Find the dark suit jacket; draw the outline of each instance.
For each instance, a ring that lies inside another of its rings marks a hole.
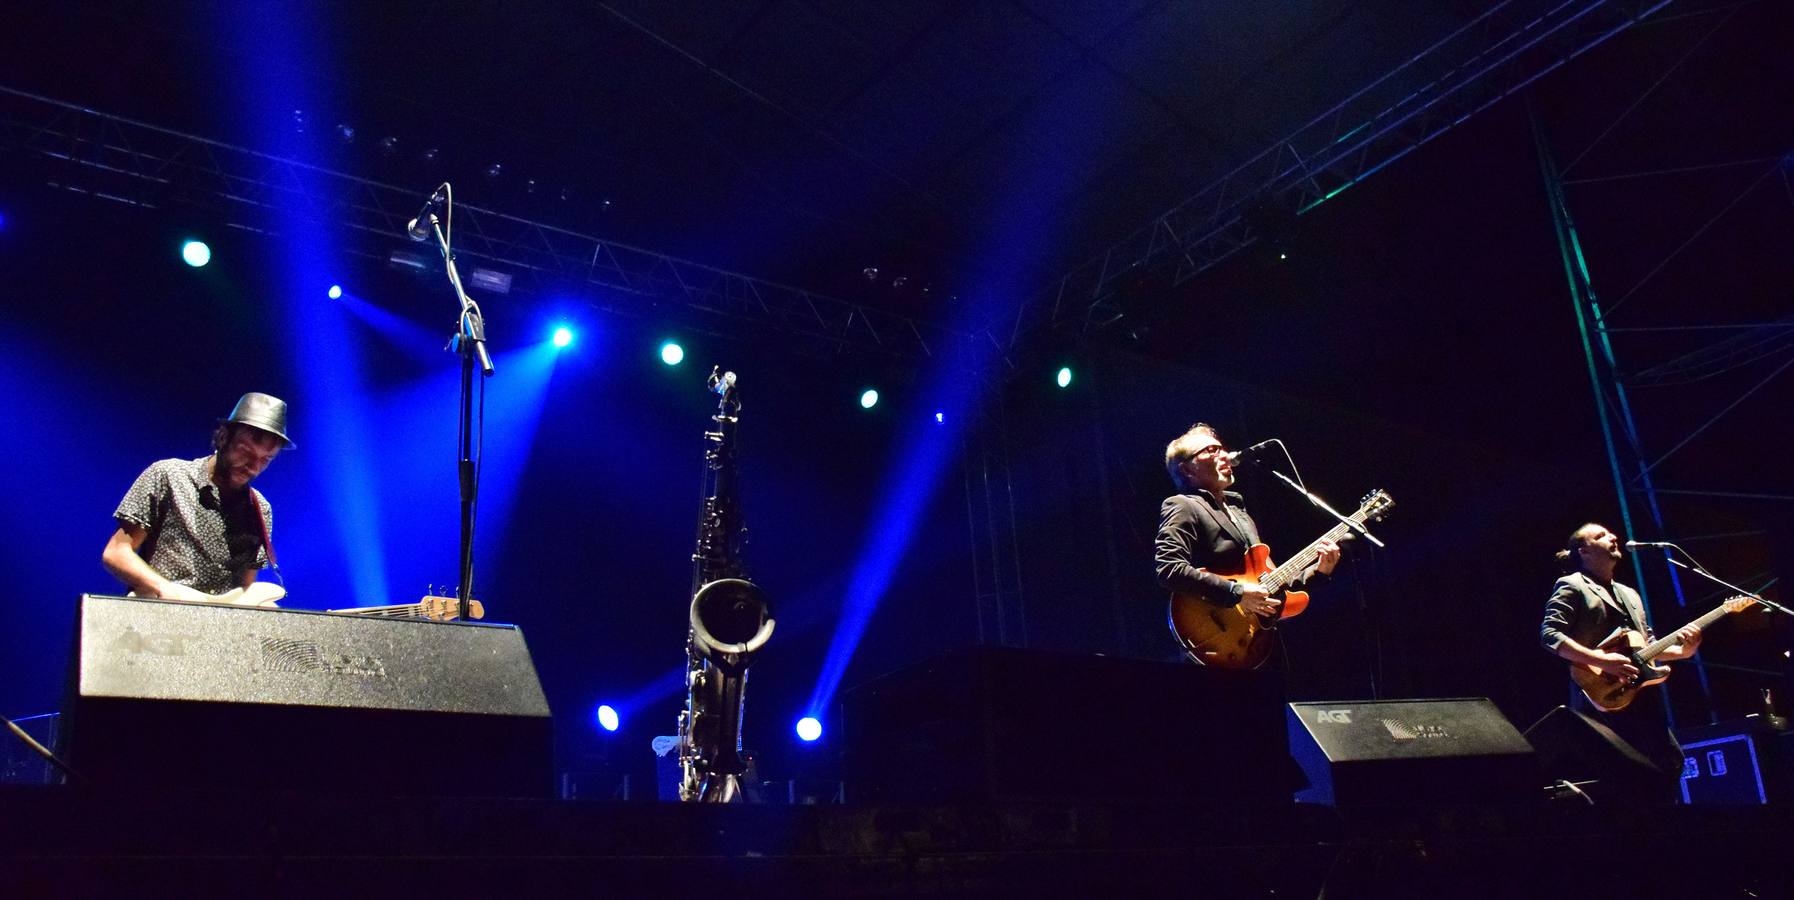
[[[1641,598],[1634,589],[1614,581],[1608,591],[1580,571],[1559,578],[1547,603],[1541,625],[1541,644],[1549,651],[1555,652],[1566,636],[1592,650],[1620,625],[1641,629],[1653,640]]]
[[[1232,507],[1242,526],[1238,528],[1210,494],[1175,494],[1163,500],[1155,552],[1157,581],[1168,591],[1196,596],[1218,605],[1230,606],[1237,602],[1236,584],[1213,573],[1234,574],[1242,573],[1246,550],[1260,541],[1254,521],[1243,507],[1243,498],[1235,492],[1225,492],[1226,503]]]

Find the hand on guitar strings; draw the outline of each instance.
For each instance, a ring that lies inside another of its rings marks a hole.
[[[1331,540],[1321,540],[1316,544],[1317,562],[1317,571],[1324,575],[1331,575],[1340,558],[1341,550],[1339,543]]]
[[[1657,657],[1661,660],[1669,660],[1684,659],[1693,655],[1697,650],[1702,638],[1702,630],[1694,625],[1689,625],[1680,629],[1672,635],[1672,647]]]
[[[1628,682],[1639,676],[1639,670],[1626,655],[1605,651],[1595,651],[1593,655],[1596,660],[1590,665],[1594,671]]]
[[[1239,606],[1243,611],[1262,616],[1275,616],[1280,612],[1282,601],[1270,598],[1266,590],[1256,582],[1240,582]]]

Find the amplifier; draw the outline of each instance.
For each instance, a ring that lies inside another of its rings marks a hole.
[[[62,747],[72,768],[96,784],[153,788],[221,787],[412,795],[547,796],[553,784],[550,712],[520,630],[513,626],[435,622],[89,595],[81,597],[66,697]]]
[[[1782,717],[1755,715],[1676,731],[1684,756],[1679,785],[1684,803],[1725,805],[1783,803],[1794,799],[1794,731]]]
[[[1526,802],[1537,798],[1541,785],[1531,745],[1488,699],[1475,698],[1291,703],[1287,709],[1291,751],[1310,785],[1297,793],[1297,800],[1334,805],[1387,805],[1430,802],[1495,801]]]

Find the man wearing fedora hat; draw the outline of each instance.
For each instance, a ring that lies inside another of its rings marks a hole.
[[[103,550],[102,564],[138,596],[191,601],[212,601],[235,589],[249,589],[259,569],[273,562],[271,541],[272,507],[265,498],[249,485],[283,448],[294,446],[287,432],[287,403],[262,392],[244,393],[228,417],[213,431],[213,454],[193,460],[167,459],[153,463],[139,476],[113,514],[118,526]]]

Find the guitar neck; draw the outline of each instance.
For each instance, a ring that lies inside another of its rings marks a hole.
[[[1274,593],[1283,589],[1313,563],[1318,555],[1319,546],[1326,541],[1338,541],[1346,536],[1353,529],[1342,523],[1335,526],[1295,555],[1288,559],[1259,581],[1269,592]],[[1362,524],[1364,517],[1363,510],[1348,517],[1353,523]]]
[[[1647,662],[1663,652],[1675,644],[1674,634],[1652,642],[1638,652],[1639,657]],[[1704,629],[1731,612],[1730,606],[1722,604],[1693,621],[1689,624],[1698,629]]]
[[[331,611],[340,614],[375,617],[398,618],[412,618],[425,617],[426,613],[425,604],[419,603],[372,607],[361,607],[357,608]]]

